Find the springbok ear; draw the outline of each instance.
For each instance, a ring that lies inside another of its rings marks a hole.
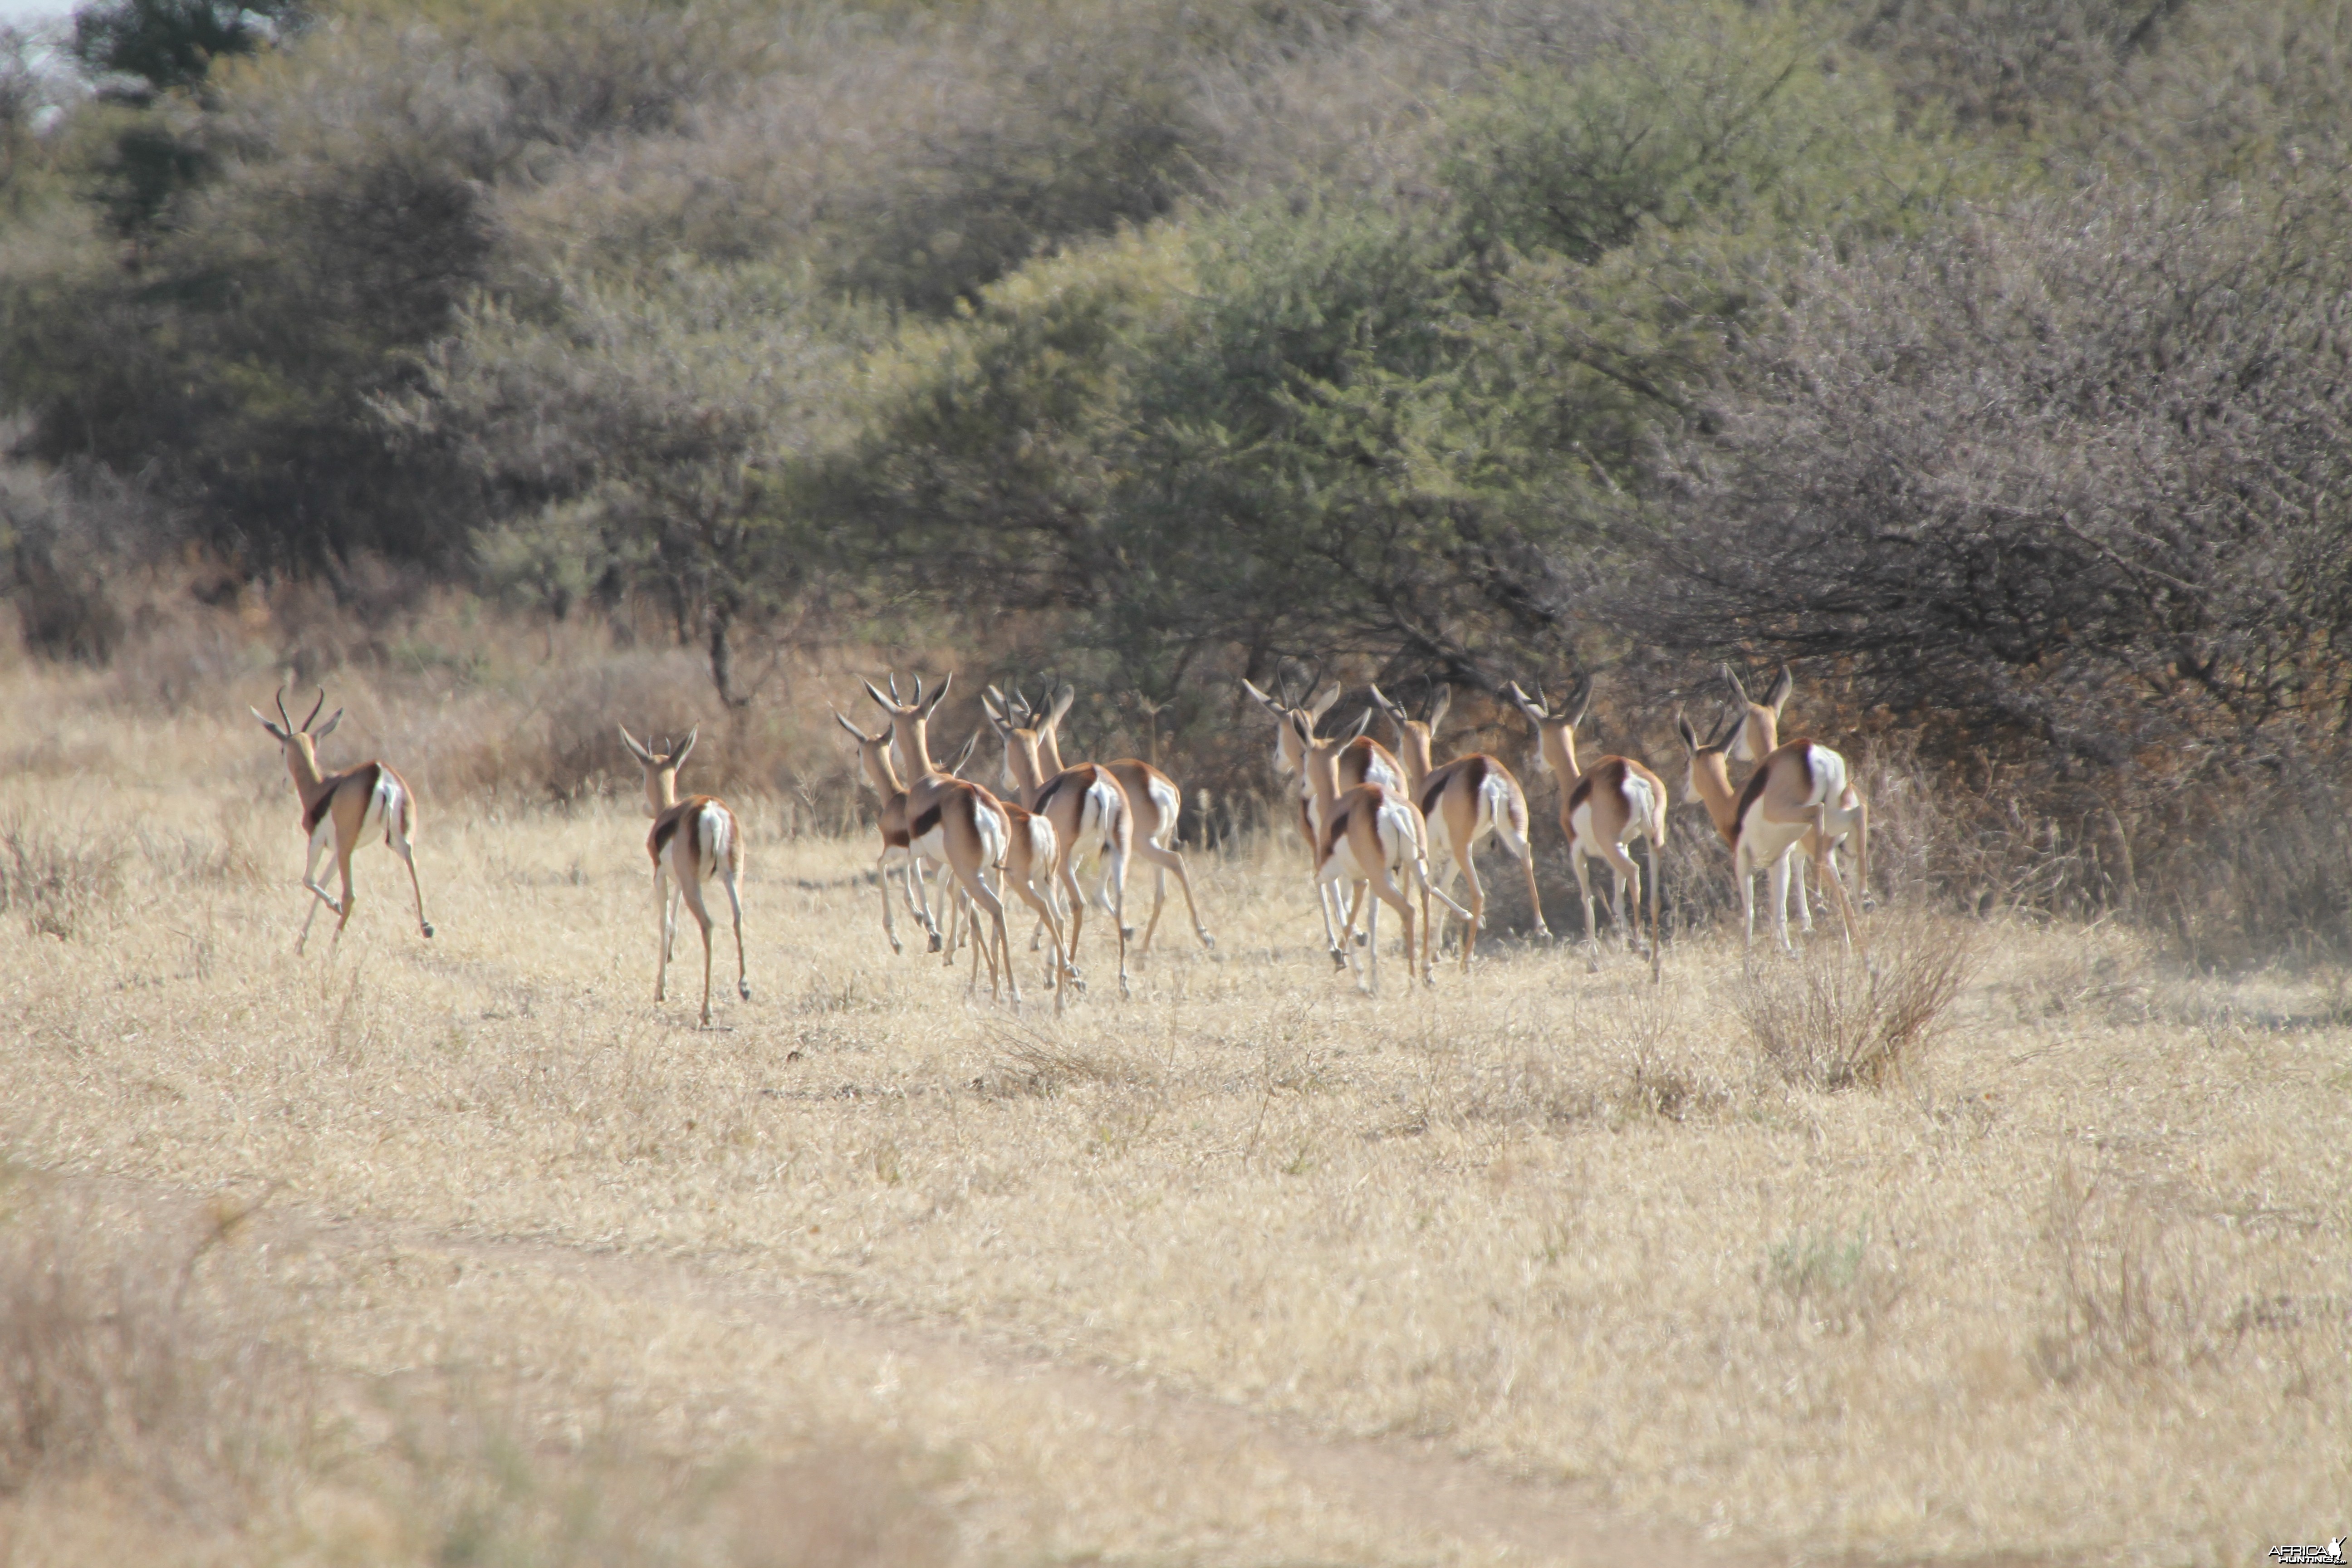
[[[1427,721],[1431,729],[1434,731],[1450,708],[1453,693],[1450,684],[1440,685]]]
[[[861,743],[867,743],[869,739],[835,709],[832,709],[834,716],[841,726]],[[624,731],[623,737],[625,741],[628,739]]]
[[[649,751],[627,733],[625,726],[616,726],[616,731],[630,752],[643,764],[648,766],[654,765],[654,759]],[[843,720],[844,725],[847,727],[847,721]]]
[[[918,715],[925,720],[929,719],[947,695],[950,688],[953,677],[952,671],[943,679],[939,687],[928,700],[918,699]]]
[[[274,739],[282,743],[289,739],[288,732],[259,713],[257,710],[249,706],[249,710]]]
[[[875,702],[887,711],[895,715],[901,711],[901,705],[886,697],[870,680],[860,680]]]
[[[1727,685],[1738,701],[1744,705],[1750,701],[1743,684],[1727,661],[1718,665],[1720,676]]]
[[[1054,703],[1040,729],[1055,730],[1075,702],[1076,691],[1074,685],[1065,682],[1055,693]]]
[[[951,775],[960,775],[970,761],[980,741],[982,732],[976,730],[967,740],[945,770]]]
[[[1793,692],[1793,677],[1790,666],[1785,663],[1781,666],[1779,677],[1768,696],[1766,705],[1772,709],[1777,715],[1784,708]]]
[[[1311,716],[1318,721],[1335,705],[1343,694],[1344,688],[1336,682],[1328,690],[1310,703],[1307,710]]]
[[[339,709],[313,735],[314,741],[324,739],[332,732],[339,723],[344,713],[344,710]]]
[[[1514,680],[1509,683],[1507,689],[1516,704],[1530,721],[1540,730],[1547,721],[1547,712]]]
[[[1405,721],[1405,714],[1382,693],[1376,684],[1368,688],[1371,700],[1380,710],[1392,721],[1402,725]]]
[[[1686,750],[1695,758],[1702,748],[1699,736],[1682,710],[1677,710],[1675,720],[1676,730]]]
[[[1243,678],[1240,682],[1250,697],[1267,710],[1277,715],[1283,714],[1283,705],[1257,687],[1246,678]]]
[[[1361,738],[1369,729],[1372,716],[1372,710],[1368,707],[1360,713],[1358,721],[1349,736],[1349,741]]]
[[[698,737],[698,725],[690,730],[688,734],[682,745],[668,758],[668,764],[673,768],[682,765],[693,749]]]

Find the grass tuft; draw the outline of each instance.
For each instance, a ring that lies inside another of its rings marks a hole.
[[[1943,1018],[1975,971],[1977,959],[1972,932],[1961,922],[1915,915],[1874,921],[1869,952],[1848,954],[1825,938],[1810,942],[1788,963],[1765,957],[1752,963],[1737,994],[1737,1011],[1759,1057],[1791,1085],[1827,1090],[1885,1087],[1915,1069],[1938,1035]]]

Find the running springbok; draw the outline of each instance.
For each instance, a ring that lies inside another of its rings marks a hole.
[[[1424,912],[1419,973],[1424,984],[1434,986],[1426,907],[1432,897],[1466,923],[1472,913],[1430,883],[1426,860],[1426,824],[1408,793],[1376,783],[1339,792],[1340,756],[1370,722],[1369,708],[1349,737],[1318,742],[1305,717],[1292,714],[1285,720],[1298,742],[1301,765],[1315,794],[1318,844],[1314,873],[1318,887],[1337,893],[1336,884],[1346,883],[1354,889],[1346,910],[1342,933],[1350,933],[1368,889],[1376,900],[1366,914],[1369,994],[1379,995],[1377,922],[1379,901],[1391,905],[1403,921],[1404,952],[1410,977],[1413,973],[1414,913],[1399,874],[1423,895]],[[1352,948],[1343,951],[1343,963],[1352,960]]]
[[[992,931],[979,944],[990,970],[992,1000],[1000,994],[999,960],[1002,956],[1003,982],[1016,1008],[1020,1001],[1017,976],[1013,971],[1003,904],[986,882],[985,871],[1004,863],[1011,849],[1011,820],[995,797],[982,787],[940,771],[928,750],[927,724],[952,684],[951,673],[928,700],[919,677],[911,701],[887,697],[869,680],[861,682],[874,701],[890,717],[893,744],[906,760],[912,776],[907,787],[906,808],[910,849],[915,856],[945,862],[965,897],[991,918]]]
[[[1198,939],[1205,949],[1214,950],[1215,942],[1199,918],[1184,858],[1174,847],[1183,795],[1172,777],[1146,761],[1126,757],[1104,764],[1125,790],[1133,817],[1133,851],[1154,868],[1154,900],[1138,952],[1148,953],[1161,913],[1169,871],[1174,872]],[[1048,775],[1065,770],[1058,741],[1058,725],[1075,700],[1075,687],[1063,683],[1049,711],[1042,715],[1015,689],[1009,699],[992,687],[991,692],[1007,719],[1034,727],[1038,733],[1041,762]]]
[[[1536,935],[1549,938],[1538,891],[1526,795],[1515,775],[1499,759],[1486,753],[1470,753],[1438,766],[1433,764],[1433,731],[1450,707],[1452,687],[1440,687],[1425,720],[1415,721],[1373,685],[1370,696],[1398,731],[1397,752],[1410,778],[1410,793],[1424,817],[1433,858],[1438,857],[1438,885],[1449,888],[1456,868],[1469,889],[1471,920],[1464,940],[1462,967],[1466,974],[1486,908],[1484,889],[1473,859],[1477,844],[1491,833],[1522,865],[1528,882]]]
[[[1314,865],[1320,862],[1324,845],[1317,825],[1314,788],[1305,770],[1297,727],[1302,723],[1309,735],[1343,692],[1337,684],[1318,698],[1293,692],[1286,680],[1279,681],[1279,700],[1243,679],[1244,690],[1276,719],[1276,742],[1271,762],[1277,779],[1296,778],[1298,795],[1297,824]],[[1409,794],[1409,781],[1402,763],[1384,747],[1360,732],[1344,744],[1337,760],[1337,787],[1343,793],[1370,783]],[[1349,961],[1335,921],[1337,900],[1330,887],[1318,881],[1316,891],[1334,967],[1345,967]]]
[[[388,845],[407,867],[415,896],[419,932],[430,940],[435,929],[425,918],[411,845],[418,823],[414,793],[394,769],[374,759],[332,775],[320,773],[315,744],[332,732],[344,714],[341,708],[313,734],[309,728],[324,703],[324,690],[302,724],[295,725],[284,706],[282,686],[275,698],[281,723],[274,723],[249,706],[249,710],[281,747],[302,807],[302,822],[310,845],[302,885],[315,895],[298,938],[297,953],[302,952],[320,902],[339,914],[332,947],[338,946],[355,900],[350,858],[366,836],[381,828]],[[341,899],[331,898],[315,879],[319,857],[332,846],[341,881]]]
[[[1557,709],[1546,703],[1539,685],[1533,699],[1515,682],[1508,689],[1515,701],[1538,730],[1540,759],[1559,784],[1559,822],[1570,843],[1571,864],[1579,883],[1591,965],[1598,967],[1598,941],[1587,858],[1603,858],[1615,875],[1612,914],[1630,951],[1640,921],[1643,873],[1625,847],[1637,837],[1650,840],[1650,911],[1653,978],[1657,978],[1662,962],[1658,941],[1659,888],[1658,867],[1666,838],[1667,788],[1656,774],[1636,760],[1619,755],[1603,756],[1588,771],[1580,770],[1575,749],[1575,729],[1590,708],[1593,682],[1588,675]],[[1625,903],[1629,883],[1633,896],[1633,921],[1628,926]]]
[[[1118,976],[1122,996],[1129,994],[1124,900],[1126,872],[1133,844],[1134,818],[1127,791],[1108,767],[1091,763],[1049,771],[1045,763],[1039,726],[1017,724],[983,694],[982,713],[1005,744],[1006,764],[1028,809],[1051,820],[1060,849],[1055,880],[1066,893],[1069,906],[1069,952],[1073,960],[1082,935],[1086,900],[1075,868],[1079,856],[1092,849],[1098,856],[1102,868],[1100,890],[1108,896],[1118,951]],[[1052,717],[1057,721],[1069,703],[1058,702]]]
[[[1718,669],[1736,700],[1739,712],[1738,726],[1728,754],[1731,760],[1755,764],[1779,748],[1778,725],[1794,689],[1790,668],[1784,663],[1764,702],[1752,701],[1739,678],[1727,662]],[[1805,885],[1804,867],[1807,861],[1816,858],[1820,847],[1808,837],[1801,846],[1802,855],[1791,860],[1786,898],[1796,907],[1803,931],[1811,931],[1812,916]],[[1833,868],[1836,853],[1845,836],[1842,833],[1833,837],[1825,852]],[[1861,897],[1866,906],[1870,898],[1865,887]]]
[[[666,1000],[666,970],[672,957],[677,904],[682,898],[700,929],[705,954],[700,1026],[709,1026],[713,922],[705,902],[703,883],[715,876],[723,883],[730,903],[739,962],[738,989],[741,1000],[751,1000],[745,961],[739,883],[744,866],[743,835],[733,811],[719,797],[698,795],[679,800],[676,775],[698,739],[698,726],[674,750],[645,746],[616,725],[621,740],[643,769],[648,815],[654,819],[647,842],[661,925],[656,1001]]]
[[[941,952],[943,940],[929,907],[925,867],[931,863],[917,859],[911,848],[905,808],[907,793],[898,779],[892,755],[891,731],[887,728],[873,736],[866,735],[835,708],[835,720],[857,742],[862,763],[877,800],[877,827],[884,844],[877,863],[877,880],[883,888],[883,913],[886,935],[895,954],[904,952],[892,922],[888,893],[889,871],[895,860],[901,872],[902,897],[910,914],[927,929],[929,952]],[[981,738],[975,731],[948,768],[949,773],[960,775]]]
[[[1849,897],[1827,847],[1851,832],[1856,844],[1857,877],[1867,883],[1867,806],[1850,784],[1846,762],[1838,752],[1805,738],[1793,740],[1766,754],[1737,796],[1732,793],[1724,759],[1738,715],[1705,743],[1685,716],[1678,711],[1675,723],[1688,754],[1684,799],[1703,803],[1734,853],[1735,873],[1740,888],[1748,943],[1752,947],[1754,932],[1753,877],[1761,870],[1769,876],[1767,901],[1773,915],[1776,941],[1784,951],[1793,951],[1788,933],[1787,902],[1791,852],[1801,841],[1810,844],[1819,879],[1834,892],[1849,949],[1853,942],[1853,918]]]

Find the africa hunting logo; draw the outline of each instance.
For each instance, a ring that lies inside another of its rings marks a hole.
[[[2344,1552],[2346,1538],[2338,1535],[2325,1545],[2275,1545],[2269,1549],[2268,1557],[2281,1563],[2320,1563],[2341,1564],[2347,1562]]]

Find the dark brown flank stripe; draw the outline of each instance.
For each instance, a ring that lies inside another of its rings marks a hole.
[[[903,830],[895,832],[886,830],[883,835],[887,847],[911,847],[911,836]]]
[[[334,799],[347,782],[364,778],[367,795],[372,795],[383,768],[379,762],[368,762],[343,773],[322,781],[321,792],[313,804],[305,808],[303,824],[306,834],[313,833],[331,809]]]
[[[942,803],[935,803],[918,816],[910,826],[908,836],[909,842],[926,837],[939,826],[942,812]]]
[[[1487,759],[1482,754],[1473,754],[1433,771],[1426,782],[1421,806],[1424,818],[1433,815],[1439,800],[1448,786],[1452,775],[1457,772],[1468,780],[1468,785],[1474,795],[1481,789],[1487,773]]]
[[[1735,840],[1743,826],[1748,809],[1763,794],[1769,769],[1760,762],[1743,787],[1735,810],[1731,837]],[[1783,743],[1779,752],[1797,747],[1806,748],[1797,752],[1811,785],[1810,748],[1813,743],[1805,736]]]

